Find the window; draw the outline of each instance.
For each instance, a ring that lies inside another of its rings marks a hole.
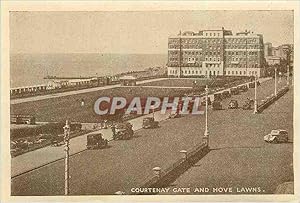
[[[240,71],[240,75],[242,75],[242,71]]]
[[[244,75],[246,75],[246,71],[244,71]]]
[[[236,71],[236,74],[238,74],[238,71]]]

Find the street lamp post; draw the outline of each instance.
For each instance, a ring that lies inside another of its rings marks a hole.
[[[258,113],[257,112],[257,76],[255,76],[255,90],[254,105],[254,114]]]
[[[205,119],[205,127],[204,138],[206,141],[208,147],[209,145],[209,138],[208,123],[208,93],[209,89],[207,84],[205,89],[206,93],[206,98],[205,96],[206,100],[205,115],[206,116]]]
[[[289,86],[289,77],[290,73],[289,68],[289,64],[287,64],[287,86]]]
[[[69,122],[70,121],[66,120],[66,125],[63,127],[64,131],[64,137],[65,149],[64,147],[65,155],[65,195],[68,195],[69,193],[69,144],[70,128]]]
[[[155,109],[153,104],[152,106],[151,104],[152,114],[153,119],[155,119],[155,115],[154,110]]]
[[[277,68],[275,65],[275,88],[274,93],[276,97],[277,94]]]

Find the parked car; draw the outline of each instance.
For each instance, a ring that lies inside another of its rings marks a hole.
[[[222,93],[215,93],[214,96],[214,101],[221,101],[222,99]]]
[[[250,84],[249,82],[249,88],[255,88],[255,82],[251,82]]]
[[[51,145],[54,146],[59,146],[63,144],[64,142],[64,135],[55,135],[57,136],[53,136],[51,140]]]
[[[106,148],[108,145],[108,140],[103,138],[103,135],[100,133],[95,132],[90,134],[87,137],[87,149],[99,149]]]
[[[237,100],[231,100],[229,103],[228,108],[231,109],[237,109],[238,108],[238,104]]]
[[[249,84],[249,88],[255,88],[255,82],[254,81],[250,83]],[[257,86],[260,86],[261,83],[258,81],[256,82]]]
[[[244,92],[248,91],[248,89],[247,85],[243,85],[238,87],[239,92]]]
[[[127,140],[132,138],[134,133],[133,128],[132,130],[133,125],[128,122],[121,122],[123,123],[119,123],[114,126],[115,130],[115,132],[113,136],[113,139],[116,140]]]
[[[222,97],[223,99],[231,97],[231,95],[230,91],[227,90],[222,92]]]
[[[220,101],[213,101],[212,105],[212,109],[215,110],[222,110],[222,105]]]
[[[238,88],[234,87],[235,88],[231,88],[230,91],[232,95],[238,95],[239,93],[239,92]]]
[[[159,127],[159,122],[154,120],[154,118],[152,117],[147,117],[143,119],[143,128],[146,129],[151,128],[155,128]]]
[[[206,97],[203,97],[202,102],[201,100],[201,105],[204,106],[206,105]],[[208,99],[208,105],[211,105],[211,100],[209,96]]]
[[[169,118],[172,118],[170,119],[175,118],[180,118],[181,117],[181,113],[180,115],[177,111],[176,113],[171,113],[169,116]]]
[[[271,143],[284,143],[288,142],[288,132],[285,130],[280,129],[276,130],[272,130],[269,134],[264,136],[264,141]]]
[[[39,144],[40,144],[44,142],[48,140],[46,139],[38,139],[34,141],[34,143]]]
[[[251,99],[247,99],[247,100],[242,107],[243,110],[251,110],[253,105],[254,105],[254,101]]]

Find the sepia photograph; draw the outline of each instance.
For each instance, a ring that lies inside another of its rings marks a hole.
[[[8,169],[10,182],[5,186],[12,197],[24,196],[142,196],[196,196],[200,198],[209,195],[253,195],[295,195],[294,118],[294,80],[295,10],[291,9],[210,9],[149,9],[66,10],[62,9],[40,10],[12,9],[7,14],[9,46],[7,53],[9,66],[6,66],[9,96],[7,100],[7,134],[9,153],[6,157],[10,163]]]

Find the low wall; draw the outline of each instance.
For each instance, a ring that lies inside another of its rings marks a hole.
[[[177,161],[168,168],[163,170],[161,170],[160,175],[155,175],[151,178],[145,183],[138,188],[160,188],[169,186],[172,182],[173,182],[182,174],[186,171],[192,166],[196,163],[202,158],[209,152],[209,148],[205,142],[203,142],[195,147],[188,153],[187,153],[185,158],[182,158]],[[143,194],[147,194],[151,195],[156,193],[141,193]]]
[[[265,109],[275,102],[276,101],[286,93],[289,91],[289,87],[287,86],[284,87],[277,92],[277,95],[272,95],[271,97],[267,97],[267,99],[266,100],[262,100],[262,102],[257,108],[257,112],[260,113]]]

